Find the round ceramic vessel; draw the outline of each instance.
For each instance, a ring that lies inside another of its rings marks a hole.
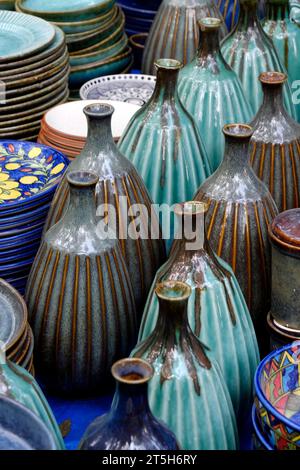
[[[261,429],[256,415],[256,411],[255,406],[253,406],[251,415],[252,419],[252,423],[254,432],[252,444],[253,444],[253,450],[267,450],[271,451],[274,450],[264,436]]]
[[[270,351],[274,350],[279,349],[292,343],[300,340],[300,334],[296,332],[289,332],[279,327],[274,321],[270,313],[269,312],[267,319],[267,326],[270,337]]]

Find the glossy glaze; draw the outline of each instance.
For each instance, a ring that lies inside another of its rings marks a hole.
[[[155,74],[156,70],[154,65],[157,60],[162,58],[175,59],[181,61],[184,65],[188,63],[193,59],[197,49],[199,40],[199,33],[197,25],[197,20],[207,17],[216,17],[222,19],[222,15],[213,0],[164,0],[160,6],[150,30],[148,38],[146,42],[143,56],[142,69],[143,73],[148,74]],[[226,35],[228,30],[224,22],[220,32],[223,39]]]
[[[177,281],[169,281],[157,285],[156,291],[160,306],[158,319],[155,329],[147,339],[138,345],[132,353],[133,357],[142,358],[151,363],[154,369],[154,376],[149,385],[149,396],[150,408],[156,417],[163,420],[176,436],[183,450],[206,450],[235,449],[237,444],[235,418],[230,397],[218,364],[209,358],[209,352],[203,344],[193,334],[188,324],[187,311],[188,299],[192,290],[188,285]]]
[[[165,425],[154,417],[151,412],[148,401],[148,383],[152,379],[154,371],[152,367],[146,362],[140,359],[122,359],[113,365],[112,369],[112,373],[117,383],[116,390],[110,412],[98,418],[89,425],[79,445],[79,450],[178,450],[179,448],[174,435],[167,429]]]
[[[200,36],[198,51],[193,61],[184,67],[180,73],[178,91],[182,103],[194,118],[205,146],[212,170],[216,170],[223,159],[225,142],[222,132],[223,125],[235,122],[249,122],[253,116],[253,112],[246,98],[240,81],[237,75],[225,61],[220,50],[219,40],[220,20],[213,18],[206,18],[199,21]]]

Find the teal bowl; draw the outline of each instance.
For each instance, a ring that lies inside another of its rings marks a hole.
[[[115,44],[122,36],[124,33],[125,20],[124,23],[122,20],[122,22],[118,28],[110,35],[93,45],[77,51],[72,51],[70,55],[71,57],[75,57],[91,53],[98,52],[110,46]]]
[[[56,22],[55,24],[64,31],[65,34],[69,34],[86,33],[94,30],[99,28],[107,23],[112,19],[116,12],[117,7],[115,7],[110,10],[102,15],[91,19],[81,21],[61,22]]]
[[[128,44],[128,39],[126,34],[124,33],[122,37],[114,44],[106,48],[92,53],[74,56],[70,57],[70,61],[71,67],[82,66],[86,64],[91,64],[91,63],[103,61],[111,58],[117,56],[122,53]]]

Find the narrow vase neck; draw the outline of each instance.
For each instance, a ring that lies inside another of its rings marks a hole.
[[[141,384],[137,385],[121,383],[117,382],[117,386],[112,405],[111,410],[112,415],[117,417],[120,420],[127,420],[150,412],[148,400],[148,384],[146,383]]]
[[[250,140],[232,140],[229,138],[225,138],[225,147],[224,158],[222,163],[219,168],[221,173],[225,169],[229,170],[232,174],[236,174],[250,169],[249,160],[249,144]]]
[[[224,60],[220,50],[219,29],[215,29],[210,31],[200,31],[200,38],[199,47],[197,53],[197,65],[201,67],[206,67],[210,68],[210,67],[214,68],[217,60],[224,62]]]
[[[156,327],[156,331],[159,332],[162,339],[164,343],[169,345],[174,342],[174,346],[179,343],[179,338],[183,336],[183,337],[189,334],[189,329],[187,313],[187,299],[180,301],[177,300],[175,301],[159,298],[159,314],[158,321]]]
[[[106,147],[107,148],[115,147],[115,143],[113,139],[111,127],[111,116],[99,116],[87,115],[88,131],[86,143],[85,150],[89,151],[91,149],[92,151],[96,149],[96,153],[100,149],[105,151]]]
[[[257,12],[258,6],[257,0],[243,0],[240,4],[240,12],[238,22],[236,27],[236,31],[246,31],[250,28],[256,28],[262,31],[262,27],[261,27]]]
[[[177,82],[179,73],[179,69],[171,69],[159,68],[157,71],[157,77],[156,86],[153,94],[151,99],[150,99],[149,103],[154,103],[159,104],[157,103],[171,102],[178,99],[177,90]]]
[[[77,227],[92,223],[96,224],[96,206],[95,189],[95,185],[90,186],[86,187],[76,187],[70,184],[70,200],[68,208],[66,213],[64,217],[64,224],[69,223],[73,226],[75,223]]]
[[[283,95],[283,84],[273,85],[262,84],[264,98],[263,99],[263,103],[261,107],[261,111],[263,114],[267,114],[270,118],[284,112]]]

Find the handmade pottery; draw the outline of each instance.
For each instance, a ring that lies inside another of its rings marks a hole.
[[[121,247],[129,272],[137,305],[142,311],[150,287],[157,270],[165,258],[164,242],[161,238],[157,219],[151,208],[152,203],[142,180],[132,164],[120,153],[113,140],[111,130],[111,117],[114,110],[112,106],[100,104],[86,106],[84,111],[88,120],[88,135],[87,142],[80,156],[75,159],[70,166],[70,171],[84,171],[89,170],[97,173],[100,179],[97,188],[97,206],[106,207],[109,203],[112,213],[108,210],[108,225],[112,224],[121,242]],[[69,192],[67,182],[65,178],[56,193],[49,214],[46,224],[46,230],[60,219],[68,205],[68,196]],[[135,218],[129,214],[132,206],[141,204],[147,212],[147,217]],[[139,237],[138,234],[151,234],[153,229],[156,237],[151,238]],[[105,214],[98,213],[99,222]]]
[[[213,0],[163,0],[152,25],[146,42],[143,56],[142,69],[143,73],[148,74],[154,74],[156,70],[154,65],[157,60],[163,58],[174,59],[178,60],[184,64],[188,63],[194,58],[198,45],[199,39],[198,35],[197,20],[208,17],[213,17],[222,19],[222,15]],[[227,28],[224,21],[220,30],[220,34],[223,39],[227,33]]]
[[[278,324],[275,324],[274,320],[269,312],[267,319],[267,327],[270,338],[270,346],[269,351],[272,351],[276,349],[279,349],[296,341],[300,341],[300,332],[290,331],[286,329],[280,328]]]
[[[272,281],[271,316],[276,324],[290,334],[300,334],[300,321],[299,304],[300,282],[300,233],[299,229],[300,225],[300,209],[293,209],[279,214],[274,220],[269,229],[269,235],[272,246]]]
[[[221,20],[214,18],[205,18],[199,21],[200,35],[198,51],[193,61],[184,67],[180,73],[178,91],[182,103],[194,118],[204,143],[213,172],[217,169],[223,158],[225,141],[222,133],[223,125],[235,122],[249,122],[253,116],[253,112],[246,98],[238,76],[228,65],[221,54],[219,42],[219,32],[221,25]]]
[[[231,32],[236,24],[238,19],[239,15],[240,8],[238,0],[214,0],[217,5],[226,23],[229,32]]]
[[[240,13],[238,23],[234,29],[224,40],[221,45],[221,50],[225,60],[233,69],[239,77],[242,83],[245,94],[255,113],[259,110],[263,100],[262,91],[258,79],[259,74],[268,71],[278,71],[286,73],[285,67],[281,62],[278,54],[272,42],[263,29],[258,18],[257,13],[258,0],[240,0]],[[288,112],[292,117],[296,118],[296,112],[289,83],[286,83],[284,89],[284,100],[285,106]]]
[[[260,424],[257,418],[255,406],[253,405],[251,416],[254,433],[252,437],[252,450],[256,451],[257,450],[267,450],[271,451],[274,450],[265,437],[261,429]]]
[[[209,349],[207,356],[216,360],[220,366],[231,397],[236,414],[239,418],[249,410],[252,403],[252,380],[259,361],[258,346],[249,312],[237,281],[229,265],[215,255],[209,245],[204,229],[206,205],[198,202],[188,202],[177,206],[176,211],[178,219],[178,229],[169,259],[158,272],[148,298],[141,325],[139,336],[140,341],[147,339],[155,328],[157,321],[159,309],[158,300],[155,294],[156,283],[170,280],[186,282],[192,289],[188,305],[188,315],[189,323],[194,333]],[[217,340],[222,337],[222,341]]]
[[[255,175],[248,162],[249,154],[249,144],[253,129],[249,125],[238,124],[224,126],[225,144],[224,160],[218,169],[200,188],[194,200],[207,203],[209,208],[206,218],[207,235],[213,250],[219,256],[231,265],[244,295],[253,320],[257,335],[265,339],[265,321],[270,305],[271,251],[268,240],[268,226],[278,212],[274,201],[266,186]]]
[[[181,65],[179,61],[168,59],[157,60],[157,78],[156,87],[151,99],[142,109],[137,112],[128,125],[119,143],[119,148],[134,165],[142,177],[154,203],[159,205],[166,204],[171,208],[173,204],[192,199],[195,192],[199,185],[211,174],[211,170],[207,155],[194,120],[182,105],[177,92],[177,79]],[[174,235],[174,228],[171,223],[170,235],[165,232],[166,241],[169,248]],[[169,228],[168,220],[163,220],[163,228]]]
[[[287,78],[285,74],[277,72],[267,72],[262,74],[259,77],[262,86],[264,97],[263,104],[251,124],[253,128],[253,135],[251,141],[251,153],[250,162],[256,174],[268,187],[275,201],[280,212],[285,210],[299,207],[300,203],[300,182],[297,175],[300,170],[300,125],[291,118],[284,108],[282,96],[282,88]]]
[[[148,383],[152,379],[154,372],[152,367],[146,362],[140,359],[122,359],[114,364],[112,368],[112,374],[117,383],[116,390],[110,412],[98,418],[89,425],[79,445],[79,450],[178,450],[179,448],[174,435],[167,429],[165,425],[154,417],[150,411],[147,394],[148,390]]]
[[[134,301],[128,273],[121,251],[120,245],[114,234],[107,233],[97,222],[96,215],[95,187],[99,179],[95,174],[83,171],[71,171],[67,176],[70,194],[70,202],[63,218],[53,227],[46,234],[33,264],[26,289],[26,297],[29,313],[29,318],[35,337],[36,369],[43,383],[50,389],[72,393],[81,392],[91,392],[104,384],[109,375],[110,367],[115,360],[127,354],[136,337],[136,321]]]
[[[191,293],[191,289],[187,284],[176,281],[169,281],[157,285],[156,291],[159,301],[160,308],[157,324],[151,335],[143,342],[137,345],[131,356],[142,358],[151,363],[154,369],[154,376],[149,385],[149,400],[151,410],[156,417],[163,420],[176,436],[183,450],[206,450],[235,449],[237,444],[235,417],[228,391],[218,364],[209,359],[207,349],[193,334],[188,324],[187,311],[188,299]]]

